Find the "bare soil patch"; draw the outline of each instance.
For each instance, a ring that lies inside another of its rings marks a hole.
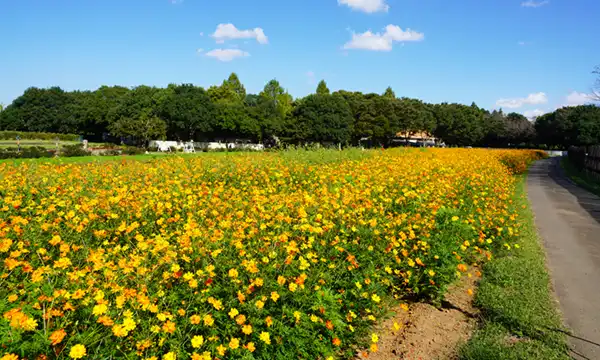
[[[418,303],[410,304],[407,311],[399,307],[394,310],[395,315],[381,324],[375,333],[379,335],[378,352],[360,351],[356,359],[383,360],[401,359],[406,360],[448,360],[457,358],[459,345],[467,341],[477,325],[477,310],[472,303],[474,290],[481,275],[477,268],[472,268],[467,275],[463,276],[458,283],[450,287],[440,308],[424,303]]]

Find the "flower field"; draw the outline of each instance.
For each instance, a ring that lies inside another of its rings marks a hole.
[[[515,178],[539,153],[531,151],[451,149],[447,150],[400,150],[317,153],[307,156],[297,153],[205,155],[188,158],[172,157],[150,161],[122,161],[75,164],[25,163],[18,165],[0,163],[0,359],[230,359],[330,359],[351,358],[357,345],[377,350],[377,336],[371,336],[372,326],[386,315],[390,307],[408,298],[439,298],[450,284],[475,261],[487,261],[497,252],[518,250],[518,218],[512,206]]]

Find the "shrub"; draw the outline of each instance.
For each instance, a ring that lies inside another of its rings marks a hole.
[[[49,158],[54,156],[54,152],[43,147],[34,146],[32,147],[23,147],[20,152],[17,148],[13,148],[13,147],[0,150],[0,159],[24,159],[45,158]]]
[[[75,157],[88,156],[92,154],[87,150],[83,149],[83,145],[81,144],[77,144],[73,145],[64,145],[60,153],[60,156],[65,157]]]
[[[106,150],[101,152],[100,155],[103,156],[118,156],[122,154],[122,151],[118,149],[108,149]]]
[[[146,153],[144,152],[146,151],[142,148],[131,146],[122,146],[122,154],[131,155],[138,155]]]
[[[57,138],[61,141],[78,141],[80,137],[79,135],[71,134],[44,133],[38,132],[31,132],[9,131],[0,131],[0,140],[15,140],[18,135],[22,140],[54,140]]]

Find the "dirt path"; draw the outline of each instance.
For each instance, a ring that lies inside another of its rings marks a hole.
[[[473,298],[472,294],[480,277],[480,272],[472,268],[468,276],[463,276],[460,282],[449,289],[441,308],[437,308],[429,304],[421,303],[411,304],[407,310],[400,308],[395,310],[396,315],[379,326],[376,332],[379,336],[378,351],[374,353],[364,352],[359,353],[357,359],[380,360],[447,360],[456,359],[459,345],[467,341],[477,325],[477,311],[472,304]]]
[[[527,184],[529,197],[535,217],[535,221],[547,253],[548,264],[556,294],[566,323],[575,335],[586,340],[570,338],[574,359],[600,359],[600,198],[573,184],[563,174],[559,165],[558,158],[540,161],[534,164],[530,172]]]

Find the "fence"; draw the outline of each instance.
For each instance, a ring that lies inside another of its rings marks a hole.
[[[575,166],[581,170],[584,170],[591,174],[600,179],[600,145],[594,145],[596,146],[578,147],[571,147],[568,153],[569,159]]]

